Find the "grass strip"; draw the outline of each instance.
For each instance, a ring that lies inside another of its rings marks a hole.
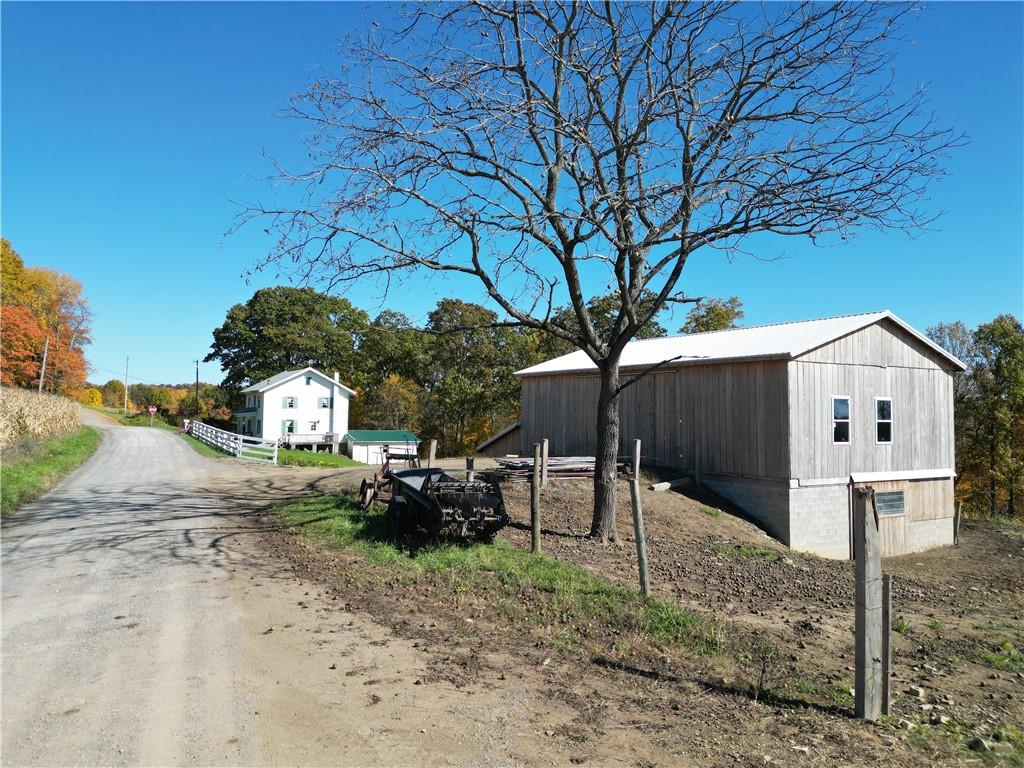
[[[564,646],[583,645],[596,623],[617,634],[639,634],[655,644],[675,646],[703,655],[715,654],[725,647],[720,626],[665,599],[643,599],[638,593],[612,583],[577,566],[515,548],[500,540],[492,544],[437,541],[411,555],[388,538],[385,514],[378,506],[363,514],[353,496],[325,495],[305,498],[278,508],[278,514],[287,522],[339,549],[359,556],[367,575],[377,574],[385,585],[388,579],[417,580],[426,577],[456,593],[475,592],[482,595],[508,618],[526,619],[557,632]]]
[[[195,451],[201,455],[213,458],[233,457],[233,455],[218,449],[188,434],[179,432],[179,434]]]
[[[334,454],[300,450],[278,449],[278,463],[287,466],[324,467],[357,467],[365,465],[342,454]]]
[[[0,470],[0,515],[6,516],[23,504],[37,498],[53,486],[65,475],[85,461],[99,447],[102,437],[99,431],[90,427],[82,427],[75,432],[41,442],[27,458],[11,463],[4,462]]]

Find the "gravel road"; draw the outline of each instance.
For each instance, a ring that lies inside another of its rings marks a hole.
[[[82,418],[105,431],[98,453],[42,499],[24,507],[2,527],[2,764],[7,765],[226,765],[506,764],[503,725],[518,722],[530,703],[515,695],[413,684],[427,667],[423,650],[360,615],[344,611],[317,590],[261,560],[251,541],[253,512],[271,500],[315,487],[324,474],[204,458],[177,435],[164,430],[108,424],[88,411]],[[464,725],[486,713],[479,737]]]

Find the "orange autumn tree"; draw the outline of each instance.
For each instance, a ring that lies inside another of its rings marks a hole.
[[[2,305],[0,309],[0,383],[4,386],[30,388],[38,382],[39,370],[45,335],[29,308],[18,305]]]
[[[43,389],[49,392],[66,395],[76,395],[86,383],[87,369],[83,349],[91,340],[91,314],[83,294],[82,284],[71,276],[53,269],[25,267],[23,260],[6,239],[1,239],[0,245],[0,302],[3,308],[3,325],[0,329],[0,379],[6,386],[37,387],[44,346],[49,339]]]

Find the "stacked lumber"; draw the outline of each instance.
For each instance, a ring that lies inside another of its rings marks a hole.
[[[595,457],[590,456],[562,457],[553,457],[548,457],[548,478],[593,478],[595,470]],[[495,459],[499,466],[498,472],[504,480],[529,480],[532,475],[534,462],[532,457],[507,457]]]

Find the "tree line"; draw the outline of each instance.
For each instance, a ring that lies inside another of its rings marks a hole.
[[[515,371],[574,349],[538,330],[504,325],[496,312],[478,304],[447,298],[440,300],[419,328],[403,313],[386,309],[373,318],[343,298],[326,295],[313,289],[282,286],[258,290],[247,302],[231,307],[223,324],[213,332],[214,341],[205,361],[218,361],[226,372],[222,385],[237,406],[242,388],[279,372],[311,365],[329,375],[337,370],[343,383],[358,391],[350,406],[351,428],[409,428],[422,438],[437,438],[442,455],[471,454],[482,440],[518,419],[520,387]],[[743,313],[738,298],[702,301],[692,309],[681,332],[733,327]],[[591,301],[591,312],[598,322],[612,323],[615,307],[611,297],[600,297]],[[655,316],[640,332],[641,337],[663,336],[668,332]],[[572,312],[565,307],[559,311],[568,323]]]
[[[967,364],[967,370],[954,375],[954,404],[956,463],[956,496],[970,514],[1017,517],[1024,513],[1024,393],[1024,328],[1018,318],[1010,314],[1003,314],[971,330],[963,322],[941,323],[927,330],[928,337]]]
[[[183,418],[198,418],[217,427],[231,428],[234,424],[230,402],[230,392],[219,385],[200,382],[198,388],[198,401],[195,383],[169,384],[154,384],[138,383],[128,384],[127,408],[134,412],[155,406],[159,415],[174,423]],[[81,392],[80,401],[88,406],[122,409],[125,405],[125,385],[121,380],[112,379],[103,384],[90,384]]]
[[[46,392],[77,398],[86,384],[87,367],[83,349],[91,340],[91,314],[80,282],[68,274],[46,267],[26,267],[22,258],[7,239],[0,239],[0,325],[2,329],[2,355],[0,359],[0,381],[4,386],[26,388],[41,388]]]

